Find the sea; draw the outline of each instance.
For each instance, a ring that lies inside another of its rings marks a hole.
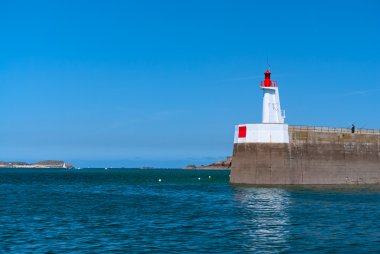
[[[363,185],[353,186],[237,186],[229,184],[230,171],[205,170],[157,169],[0,169],[0,253],[380,253],[380,187]]]

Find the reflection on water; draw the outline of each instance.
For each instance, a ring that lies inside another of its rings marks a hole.
[[[245,242],[250,244],[247,248],[253,252],[266,253],[280,252],[303,253],[370,253],[380,253],[380,223],[378,219],[380,215],[380,186],[285,186],[276,188],[250,187],[234,187],[234,204],[239,212],[237,218],[246,237]]]
[[[237,188],[235,194],[234,198],[240,211],[241,219],[240,223],[245,226],[247,230],[246,232],[251,240],[252,245],[249,246],[251,251],[265,251],[272,252],[276,250],[281,251],[288,249],[289,247],[287,240],[289,222],[288,209],[290,201],[288,192],[284,189],[272,188]]]

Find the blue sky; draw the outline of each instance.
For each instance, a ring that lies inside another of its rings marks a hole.
[[[288,123],[292,125],[309,125],[347,127],[354,123],[359,127],[380,128],[380,1],[103,1],[22,1],[14,0],[0,3],[0,148],[0,160],[14,160],[33,161],[44,159],[63,159],[81,166],[181,166],[191,163],[208,163],[232,154],[234,124],[261,122],[261,92],[258,86],[265,70],[268,56],[273,77],[279,83],[282,106],[286,111]]]

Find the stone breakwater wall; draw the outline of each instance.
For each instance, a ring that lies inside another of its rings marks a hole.
[[[358,130],[357,133],[352,134],[350,129],[345,129],[305,127],[289,126],[289,144],[261,143],[244,143],[234,144],[230,182],[237,184],[330,184],[380,184],[380,131],[376,130]]]

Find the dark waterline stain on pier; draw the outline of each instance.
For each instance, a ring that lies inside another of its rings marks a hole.
[[[294,253],[345,252],[380,252],[380,186],[259,187],[233,186],[229,184],[229,171],[211,171],[99,169],[72,170],[52,169],[0,169],[0,252],[11,253],[35,252],[40,253],[139,253],[144,252],[165,253],[169,252],[196,253],[289,252]]]

